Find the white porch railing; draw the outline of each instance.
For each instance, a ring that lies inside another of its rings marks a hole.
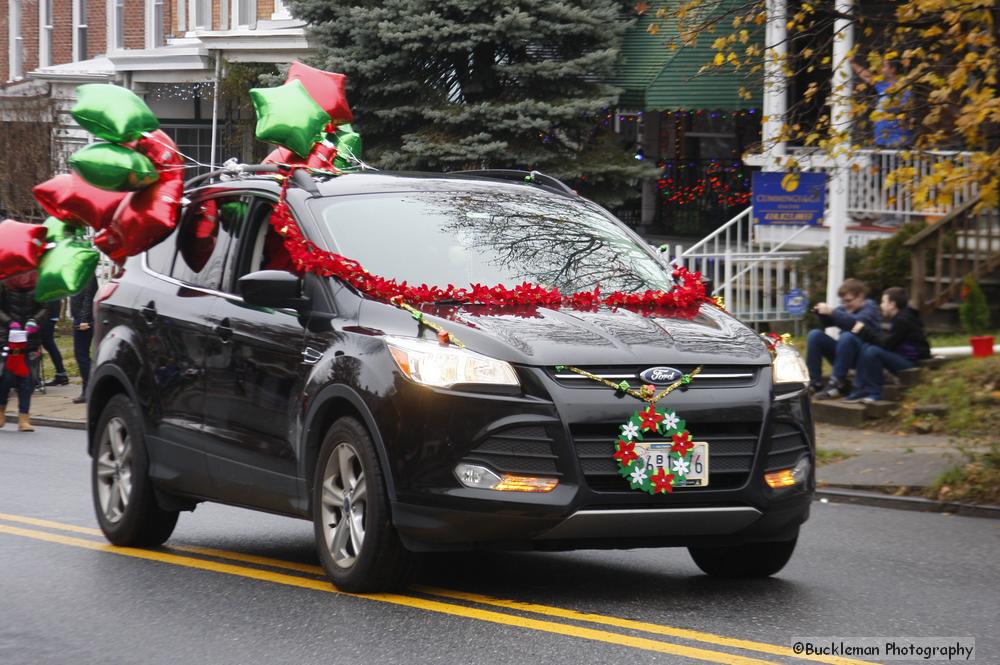
[[[686,250],[679,246],[674,249],[675,262],[693,271],[698,271],[712,281],[712,295],[723,295],[727,309],[740,319],[749,323],[793,319],[784,309],[784,293],[799,286],[798,263],[808,252],[782,250],[785,245],[809,227],[798,227],[779,241],[764,239],[757,232],[750,215],[751,209],[747,208],[711,234]]]
[[[902,184],[886,185],[889,174],[901,168],[913,167],[918,177],[930,175],[937,164],[950,162],[959,168],[971,168],[974,152],[940,151],[870,150],[865,149],[853,153],[861,158],[858,168],[852,168],[849,177],[848,212],[855,215],[874,214],[906,215],[945,214],[951,210],[960,207],[978,196],[978,186],[972,183],[954,192],[946,206],[931,204],[919,208],[914,204],[911,192]],[[936,197],[933,189],[929,198],[932,202]]]

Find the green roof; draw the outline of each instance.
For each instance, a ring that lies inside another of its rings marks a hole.
[[[665,20],[656,18],[656,10],[665,4],[652,2],[650,8],[625,32],[617,74],[611,83],[624,89],[619,101],[619,108],[645,111],[713,109],[724,110],[736,110],[760,107],[762,102],[762,88],[759,76],[748,81],[744,71],[707,72],[698,75],[699,68],[712,61],[716,52],[710,47],[713,40],[726,32],[702,35],[695,45],[672,49],[667,45],[678,37],[675,26],[669,26]],[[754,96],[748,100],[739,99],[738,91],[741,86],[747,87]],[[654,23],[660,28],[656,35],[649,34],[648,29]]]

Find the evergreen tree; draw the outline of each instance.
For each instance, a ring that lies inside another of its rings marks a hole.
[[[348,97],[364,140],[366,161],[381,168],[397,170],[454,170],[484,168],[536,169],[565,180],[585,194],[612,206],[636,194],[636,180],[656,174],[653,165],[637,160],[602,121],[617,100],[618,90],[603,82],[611,77],[627,22],[619,0],[353,0],[341,3],[324,0],[289,0],[292,14],[307,21],[319,52],[310,64],[349,75]]]

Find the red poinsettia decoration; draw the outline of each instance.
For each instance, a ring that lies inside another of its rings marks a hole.
[[[693,447],[690,434],[687,430],[672,436],[673,443],[671,451],[680,453],[681,456],[685,456],[689,450]]]
[[[650,405],[646,410],[639,412],[639,414],[642,420],[641,429],[656,432],[659,427],[659,423],[663,421],[664,417],[662,414],[658,413],[653,405]]]
[[[673,488],[672,483],[675,477],[674,474],[667,473],[665,468],[660,467],[650,478],[650,479],[653,484],[653,493],[672,493]]]
[[[618,440],[616,447],[616,451],[614,454],[614,458],[618,459],[623,466],[627,466],[632,462],[638,459],[638,455],[635,451],[635,443]]]

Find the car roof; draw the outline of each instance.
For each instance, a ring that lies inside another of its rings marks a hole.
[[[557,180],[540,174],[528,180],[530,173],[515,171],[499,171],[440,173],[376,171],[365,171],[330,177],[312,177],[316,190],[310,194],[321,197],[408,191],[506,191],[513,195],[530,193],[561,198],[573,198],[583,203],[584,199]],[[263,189],[277,192],[281,185],[273,174],[248,174],[228,180],[206,182],[188,191],[188,195],[201,190]],[[494,173],[504,174],[498,178]]]

